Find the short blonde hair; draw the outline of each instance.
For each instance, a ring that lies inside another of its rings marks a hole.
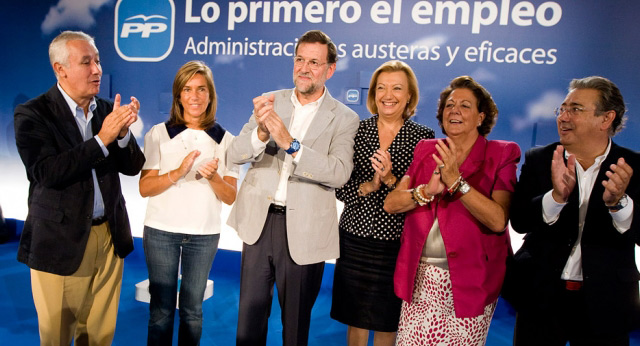
[[[406,106],[403,115],[403,119],[406,120],[415,114],[419,99],[419,93],[418,82],[414,72],[408,64],[398,60],[392,60],[384,63],[376,69],[371,78],[368,94],[367,105],[368,110],[373,114],[378,114],[378,110],[375,98],[377,79],[382,72],[392,72],[401,71],[405,73],[407,77],[410,97],[409,103]]]

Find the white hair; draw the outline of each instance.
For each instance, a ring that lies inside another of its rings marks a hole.
[[[94,38],[81,31],[64,31],[54,38],[50,44],[48,53],[52,68],[56,62],[68,67],[69,65],[69,51],[67,45],[68,42],[74,40],[83,40],[88,42],[97,50],[95,43]],[[57,72],[54,67],[54,72],[57,79],[58,77]]]

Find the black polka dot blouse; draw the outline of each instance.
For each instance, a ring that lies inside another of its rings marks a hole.
[[[404,213],[390,214],[383,210],[384,199],[391,190],[386,185],[381,184],[380,189],[365,196],[358,196],[357,192],[361,183],[373,180],[374,171],[370,159],[376,150],[380,148],[377,123],[378,116],[376,115],[361,121],[355,138],[354,153],[354,169],[348,182],[341,188],[336,190],[337,199],[344,202],[344,209],[340,219],[340,229],[362,237],[370,237],[381,240],[395,241],[399,239],[404,225]],[[414,149],[420,140],[434,138],[434,132],[431,128],[417,123],[409,119],[405,122],[392,142],[388,150],[391,154],[392,172],[399,182],[412,162]]]

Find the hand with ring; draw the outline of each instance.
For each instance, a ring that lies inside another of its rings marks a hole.
[[[456,145],[451,139],[447,138],[444,140],[437,140],[436,147],[437,153],[431,154],[437,166],[440,173],[440,178],[443,183],[448,186],[454,183],[456,179],[460,176],[459,166],[456,155]]]

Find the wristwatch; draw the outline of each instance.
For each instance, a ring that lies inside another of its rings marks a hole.
[[[460,184],[458,190],[462,195],[464,195],[469,192],[471,187],[470,186],[466,181],[462,179]]]
[[[624,194],[619,200],[617,204],[612,206],[607,206],[608,210],[614,212],[618,211],[622,209],[627,206],[628,202],[628,198],[627,194]]]
[[[292,154],[300,150],[300,144],[298,140],[294,138],[290,144],[290,147],[284,151],[288,154]]]

